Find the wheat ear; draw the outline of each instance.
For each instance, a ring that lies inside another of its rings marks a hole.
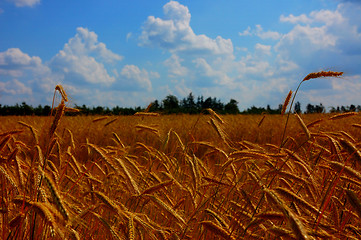
[[[303,81],[307,81],[307,80],[323,77],[338,77],[344,74],[342,73],[344,72],[327,71],[319,71],[321,72],[316,72],[308,74],[303,80]]]
[[[292,192],[287,189],[279,187],[275,188],[276,192],[288,199],[294,202],[295,202],[301,206],[302,206],[310,211],[316,215],[319,214],[319,211],[313,206],[307,202],[302,198],[298,196]]]
[[[144,195],[148,197],[155,203],[160,207],[166,211],[168,213],[175,219],[184,226],[186,223],[184,219],[174,210],[173,209],[173,208],[169,206],[157,197],[153,195],[148,195]]]
[[[290,90],[282,106],[281,115],[285,115],[283,114],[285,113],[288,106],[290,102],[292,95],[293,91],[292,93],[292,90]]]
[[[54,182],[46,175],[48,174],[44,174],[44,179],[50,191],[52,197],[54,201],[56,206],[60,212],[63,216],[65,220],[67,220],[69,219],[69,215],[65,207],[64,206],[63,201],[55,186]]]
[[[340,143],[346,150],[349,154],[354,156],[356,160],[357,159],[361,164],[361,152],[357,149],[355,145],[349,141],[344,139],[340,139]]]
[[[127,184],[131,187],[129,187],[132,193],[138,196],[140,195],[140,192],[137,184],[134,180],[132,176],[129,172],[128,169],[124,163],[122,159],[118,158],[114,158],[121,167],[126,176],[128,181],[131,184]]]
[[[281,210],[287,219],[293,232],[296,236],[297,239],[304,240],[309,239],[307,234],[302,223],[301,222],[290,210],[286,205],[278,196],[275,192],[269,189],[264,188],[263,190],[269,198],[274,205],[280,210]]]
[[[133,216],[131,216],[129,217],[128,226],[128,234],[129,240],[133,240],[135,239],[135,235],[134,220]]]
[[[38,133],[38,131],[32,126],[24,122],[20,121],[18,121],[18,123],[30,129],[31,132],[35,141],[35,144],[39,144]]]
[[[201,221],[200,224],[215,234],[227,240],[233,240],[234,238],[222,227],[218,225],[211,221]]]
[[[357,196],[353,191],[348,189],[347,191],[346,189],[346,194],[347,198],[351,204],[353,208],[354,208],[360,218],[361,218],[361,202],[359,198]]]
[[[329,118],[329,120],[337,120],[349,117],[351,117],[359,114],[356,112],[345,112],[347,113],[343,113],[335,115]]]
[[[307,127],[300,116],[296,113],[295,114],[295,115],[298,121],[307,137],[307,139],[310,139],[311,137],[311,135]]]
[[[56,113],[55,117],[50,128],[49,133],[49,137],[50,139],[53,135],[59,123],[60,119],[63,115],[64,114],[65,104],[63,100],[58,107]]]
[[[168,180],[155,185],[148,188],[142,192],[142,195],[146,194],[150,194],[156,191],[158,191],[158,190],[170,185],[174,183],[173,179],[169,180]]]
[[[223,227],[227,229],[229,228],[228,224],[225,221],[221,216],[212,210],[210,209],[205,209],[204,211],[208,214],[210,215],[218,221],[216,222],[219,222],[222,226]]]
[[[58,90],[61,95],[63,100],[66,102],[68,102],[68,98],[66,93],[63,87],[61,86],[63,85],[56,85],[55,90]]]
[[[344,73],[342,72],[336,72],[330,71],[326,72],[322,71],[321,72],[313,73],[308,74],[299,84],[294,94],[293,95],[292,100],[290,105],[290,109],[292,109],[293,103],[300,87],[303,82],[314,78],[325,77],[337,77],[342,75]],[[280,149],[284,144],[284,140],[288,123],[290,113],[289,111],[286,122],[282,136],[281,140]]]

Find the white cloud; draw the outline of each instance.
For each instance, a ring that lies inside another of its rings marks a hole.
[[[150,71],[149,74],[150,78],[156,79],[160,78],[160,74],[157,72]]]
[[[18,7],[31,7],[35,5],[40,3],[40,0],[7,0],[13,3]]]
[[[92,32],[85,28],[79,27],[75,36],[66,43],[63,49],[59,51],[59,53],[54,56],[50,62],[51,69],[59,74],[63,74],[65,82],[73,82],[77,81],[78,83],[85,82],[96,84],[104,84],[108,85],[115,82],[116,80],[115,76],[110,75],[104,64],[111,64],[121,60],[123,57],[112,52],[111,50],[107,49],[105,44],[98,41],[96,33]]]
[[[32,89],[24,84],[18,80],[17,79],[13,79],[13,80],[5,82],[0,82],[0,93],[5,93],[13,95],[23,94],[27,94],[31,95],[32,93]]]
[[[139,89],[144,89],[148,91],[152,90],[152,85],[150,80],[149,73],[144,69],[138,69],[140,68],[134,65],[125,65],[122,70],[120,74],[120,75],[122,79],[121,81],[127,86],[134,87],[132,88]],[[156,76],[157,77],[156,73],[152,73],[152,76]]]
[[[149,16],[143,27],[142,33],[140,37],[140,46],[158,47],[166,49],[172,52],[182,52],[208,54],[233,54],[233,45],[231,39],[225,39],[219,36],[214,39],[209,38],[205,35],[196,35],[190,26],[190,21],[191,15],[187,7],[175,1],[171,1],[163,6],[164,19],[153,17],[155,16]]]
[[[282,35],[280,33],[273,31],[264,31],[261,25],[256,25],[255,35],[261,38],[262,39],[271,39],[275,40],[280,39]]]
[[[280,41],[275,45],[275,49],[279,54],[279,58],[286,61],[290,60],[307,71],[335,67],[340,71],[343,69],[349,71],[353,74],[361,73],[361,70],[358,65],[361,60],[361,34],[359,30],[361,27],[361,17],[359,13],[361,10],[361,4],[347,3],[339,4],[335,11],[327,10],[313,11],[302,19],[308,19],[306,25],[301,21],[294,21],[295,25],[291,31],[284,35]],[[300,18],[296,16],[295,19]]]
[[[27,54],[22,52],[19,48],[10,48],[3,52],[0,52],[0,73],[5,79],[9,79],[12,81],[25,81],[22,79],[28,79],[26,84],[37,82],[41,85],[46,85],[47,81],[44,77],[50,75],[50,70],[47,66],[43,64],[40,58],[36,56],[32,56],[32,57]]]
[[[130,33],[127,33],[126,38],[127,41],[132,38],[133,35],[132,32],[128,32]]]
[[[247,29],[246,29],[242,32],[239,33],[240,36],[251,36],[252,35],[251,31],[251,27],[249,26],[248,25]]]
[[[265,45],[258,43],[255,45],[255,49],[257,53],[258,52],[263,55],[271,55],[271,46],[269,45]]]
[[[216,69],[216,67],[215,66],[211,66],[204,58],[198,58],[192,61],[194,63],[199,75],[209,81],[208,84],[213,85],[213,84],[226,85],[231,83],[232,82],[232,78],[228,76],[226,71],[222,71],[222,69]],[[217,66],[220,67],[222,66]]]
[[[283,22],[289,22],[293,24],[300,23],[304,23],[308,24],[312,22],[312,20],[304,14],[298,15],[300,16],[295,16],[292,14],[291,14],[288,16],[281,15],[280,17],[280,21]]]
[[[30,104],[34,103],[39,104],[39,102],[44,101],[46,97],[43,97],[48,93],[50,97],[50,91],[54,89],[54,81],[55,77],[51,75],[51,71],[49,67],[42,63],[41,59],[37,56],[30,56],[17,48],[10,48],[3,52],[0,52],[0,74],[1,78],[0,89],[0,97],[3,103],[8,104],[25,101]]]
[[[188,73],[188,69],[180,64],[185,60],[183,59],[182,59],[178,56],[176,54],[172,54],[171,57],[164,61],[164,65],[168,68],[168,73],[169,71],[170,76],[184,76]]]
[[[239,33],[240,36],[257,36],[262,39],[268,39],[277,40],[281,38],[282,34],[279,33],[274,31],[264,31],[261,25],[256,25],[256,29],[252,30],[250,26],[246,27],[248,28],[242,32]]]
[[[69,54],[79,56],[90,55],[94,55],[102,60],[106,62],[111,63],[122,60],[124,58],[119,55],[114,53],[108,49],[107,49],[105,44],[101,42],[98,42],[98,37],[96,33],[89,30],[85,28],[79,27],[78,26],[76,35],[73,38],[69,39],[69,41],[64,47],[63,51]]]
[[[192,93],[192,90],[186,86],[186,83],[184,79],[180,80],[182,81],[176,83],[175,88],[175,93],[179,96],[186,97],[191,91]]]
[[[4,52],[0,52],[0,68],[4,70],[9,70],[23,68],[32,68],[41,65],[41,59],[38,57],[31,57],[27,54],[23,53],[19,48],[10,48]]]

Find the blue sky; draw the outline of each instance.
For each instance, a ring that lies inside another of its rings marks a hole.
[[[232,98],[238,100],[240,109],[270,104],[274,108],[282,102],[290,89],[295,89],[302,78],[309,73],[322,70],[344,71],[345,75],[340,78],[317,79],[304,83],[297,98],[304,106],[308,103],[317,104],[322,103],[326,106],[361,104],[361,1],[321,0],[310,0],[242,1],[238,0],[220,1],[160,1],[138,0],[126,1],[110,0],[104,1],[94,0],[60,1],[38,0],[0,0],[0,104],[12,105],[24,101],[32,105],[51,105],[55,85],[62,84],[70,97],[72,104],[92,106],[121,106],[125,107],[146,106],[155,99],[161,100],[171,93],[180,99],[192,92],[194,96],[217,97],[226,103]]]

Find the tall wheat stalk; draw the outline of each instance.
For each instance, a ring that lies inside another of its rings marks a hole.
[[[318,72],[316,72],[308,74],[299,84],[292,98],[291,104],[290,105],[288,114],[281,140],[280,148],[281,147],[282,147],[284,143],[284,138],[285,136],[288,123],[290,114],[292,110],[292,108],[295,98],[302,83],[311,79],[313,79],[323,77],[338,77],[342,75],[343,73],[344,72],[326,71],[328,72],[322,71]],[[287,98],[286,99],[287,101]]]

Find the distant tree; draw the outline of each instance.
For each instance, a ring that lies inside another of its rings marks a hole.
[[[306,107],[306,113],[314,113],[315,111],[315,106],[311,104],[308,104]]]
[[[338,110],[334,107],[330,107],[330,113],[336,113],[337,111]]]
[[[296,102],[294,106],[294,111],[299,114],[300,112],[301,114],[301,103],[300,102]]]
[[[104,113],[104,108],[100,106],[99,106],[95,108],[93,108],[93,114],[98,115],[103,115]]]
[[[249,108],[245,111],[242,113],[251,114],[261,114],[266,112],[266,109],[262,107],[258,107],[252,106],[253,107]]]
[[[349,108],[349,111],[353,111],[352,112],[356,111],[356,106],[352,104],[351,104]]]
[[[238,102],[236,100],[232,99],[230,99],[230,102],[226,104],[224,108],[225,108],[225,112],[228,113],[232,114],[236,114],[240,113],[239,109],[238,108]]]
[[[201,110],[203,108],[204,100],[203,96],[198,96],[196,104],[198,110]]]
[[[324,113],[325,112],[325,108],[322,104],[321,102],[320,105],[316,105],[315,109],[316,113]]]
[[[168,95],[163,101],[164,110],[168,113],[178,113],[179,111],[179,102],[176,96],[172,95]]]
[[[34,112],[32,107],[28,105],[24,102],[23,101],[21,107],[20,105],[20,110],[19,114],[24,115],[32,115]]]
[[[159,100],[154,100],[156,101],[153,101],[151,106],[149,110],[151,112],[156,112],[162,109],[161,108],[161,107],[158,101]]]
[[[325,112],[325,108],[322,104],[321,102],[320,105],[316,105],[308,104],[306,108],[306,113],[323,113]]]
[[[211,97],[209,97],[203,102],[202,107],[203,109],[210,108],[212,108],[213,102]]]
[[[185,100],[184,102],[184,106],[182,107],[186,108],[186,112],[192,114],[197,113],[197,105],[194,99],[194,97],[192,93],[192,91]]]

